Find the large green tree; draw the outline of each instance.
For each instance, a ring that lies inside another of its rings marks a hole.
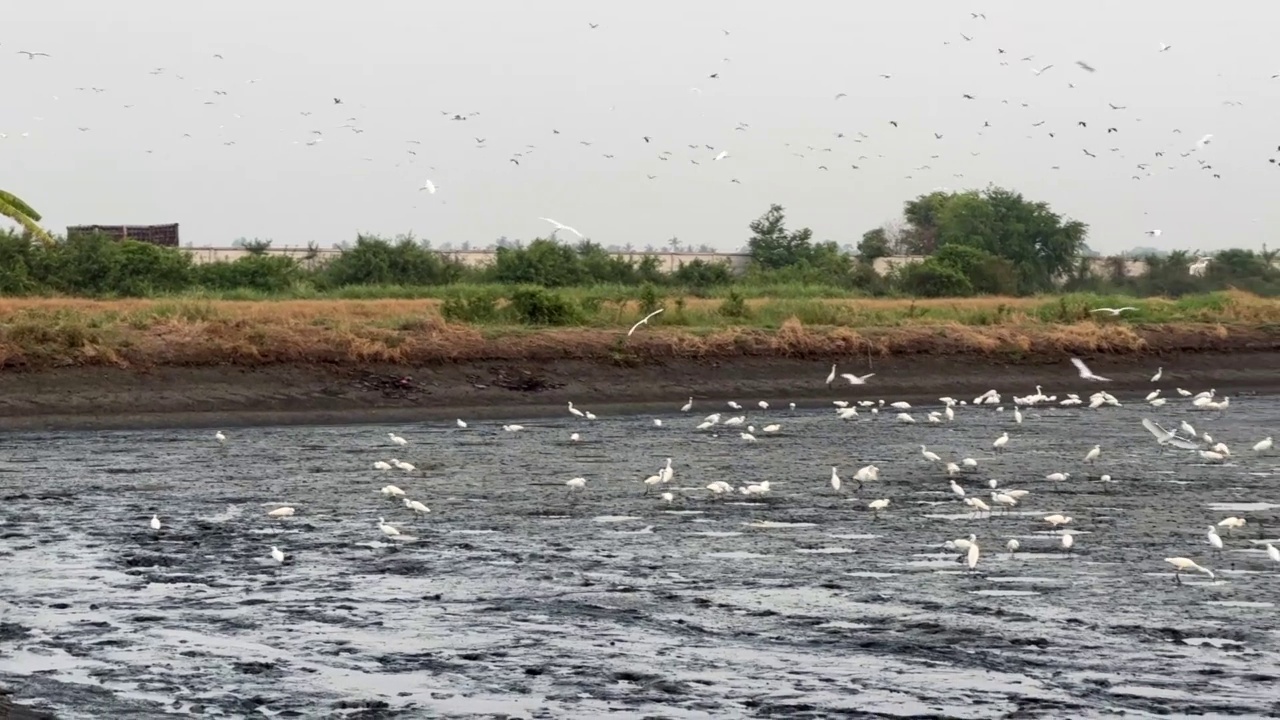
[[[36,236],[47,242],[51,240],[49,234],[37,224],[41,219],[41,215],[18,197],[4,190],[0,190],[0,215],[8,218],[20,225],[31,234]]]
[[[1046,203],[1028,201],[1019,193],[993,186],[984,190],[955,193],[933,192],[905,203],[904,216],[909,226],[908,234],[920,254],[930,254],[947,245],[962,245],[986,252],[1011,263],[1017,273],[1020,290],[1028,292],[1050,288],[1056,278],[1069,274],[1085,248],[1088,228],[1084,223],[1064,218],[1052,211]]]
[[[795,231],[788,231],[785,224],[785,212],[782,206],[773,203],[768,211],[749,225],[752,235],[748,243],[749,252],[753,264],[761,269],[772,270],[795,266],[812,260],[814,255],[814,247],[812,243],[812,232],[808,227]]]

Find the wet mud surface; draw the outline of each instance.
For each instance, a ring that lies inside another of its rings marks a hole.
[[[147,717],[556,718],[1026,718],[1191,716],[1274,717],[1280,713],[1280,564],[1267,559],[1264,542],[1280,539],[1280,454],[1254,454],[1249,446],[1280,428],[1280,398],[1234,397],[1227,412],[1194,410],[1180,397],[1161,409],[1142,404],[1143,393],[1118,393],[1125,406],[1094,410],[1038,406],[1015,424],[1012,409],[961,407],[952,422],[899,423],[889,410],[842,421],[831,411],[756,410],[756,397],[741,397],[749,425],[781,424],[781,430],[747,443],[736,428],[692,429],[722,402],[654,417],[535,418],[520,432],[504,432],[499,422],[242,429],[220,444],[206,431],[9,433],[0,454],[0,688],[64,718]],[[975,457],[978,467],[954,477],[970,494],[988,499],[987,481],[1031,491],[1012,512],[976,513],[952,494],[944,468],[921,457],[921,443],[947,460]],[[1183,419],[1232,448],[1225,463],[1157,445],[1139,423],[1144,416],[1171,427]],[[1232,514],[1248,519],[1216,555],[1205,540],[1207,527]],[[766,496],[713,497],[704,487],[717,479],[739,486],[770,481]],[[983,551],[971,574],[944,542],[973,534]],[[1186,556],[1216,571],[1174,584],[1170,556]],[[431,508],[421,517],[378,492],[390,482]],[[675,477],[646,494],[643,481],[671,457]],[[1072,553],[1043,516],[1071,515]],[[853,474],[874,462],[880,478],[857,491]],[[413,462],[415,472],[373,470],[375,460]],[[410,537],[392,541],[378,528],[380,516]],[[833,464],[846,482],[839,495],[827,483]],[[290,519],[266,516],[282,504],[298,509]],[[877,517],[866,506],[877,497],[892,501]],[[1104,450],[1095,466],[1082,463],[1094,443]],[[1011,435],[1006,453],[991,450],[1002,431]],[[565,488],[574,476],[587,479],[581,492]],[[282,567],[270,557],[272,545],[287,553]],[[1071,472],[1064,483],[1043,479],[1052,472]],[[390,444],[388,430],[404,436],[407,446]]]

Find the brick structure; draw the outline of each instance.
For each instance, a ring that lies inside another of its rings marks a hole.
[[[166,225],[141,225],[137,226],[127,225],[115,226],[99,225],[67,226],[67,237],[90,234],[101,234],[119,240],[128,239],[166,247],[179,247],[179,224],[168,224]]]

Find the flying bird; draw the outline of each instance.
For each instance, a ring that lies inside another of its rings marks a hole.
[[[875,373],[859,376],[849,373],[844,373],[839,376],[847,380],[850,384],[857,385],[861,385],[866,383],[866,380],[875,375]]]
[[[1139,308],[1129,306],[1118,308],[1113,308],[1105,307],[1092,310],[1093,313],[1104,312],[1108,313],[1113,316],[1117,316],[1126,311],[1137,311]]]
[[[544,217],[540,217],[539,219],[552,224],[555,228],[552,233],[553,238],[559,230],[566,230],[576,235],[580,238],[585,239],[585,236],[575,229],[569,226],[563,224],[553,219]]]
[[[647,315],[631,327],[627,334],[628,338],[642,325],[648,324],[649,320],[664,311],[664,308],[660,308],[655,311]]]
[[[20,50],[15,54],[22,54],[27,55],[29,60],[33,60],[37,57],[51,57],[48,53],[40,52],[35,52]]]
[[[1162,235],[1162,230],[1158,229],[1154,229],[1146,231],[1145,230],[1145,234],[1152,237],[1158,237]]]
[[[1040,76],[1044,72],[1053,67],[1054,65],[1050,64],[1038,69],[1032,69],[1033,75]]]
[[[1159,52],[1165,52],[1169,50],[1172,46],[1165,43],[1161,42],[1159,46]]]
[[[1094,374],[1085,364],[1081,359],[1072,357],[1071,361],[1078,370],[1081,378],[1088,380],[1104,382],[1110,382],[1110,379]]]
[[[420,191],[425,190],[430,194],[435,194],[437,189],[434,183],[429,179],[427,179],[422,187],[419,188]]]
[[[1088,72],[1096,72],[1096,69],[1084,61],[1076,61],[1077,66],[1084,70]]]

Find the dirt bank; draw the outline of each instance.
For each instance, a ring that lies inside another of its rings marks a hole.
[[[0,374],[0,429],[112,428],[394,422],[461,418],[475,420],[560,414],[569,400],[602,414],[635,411],[672,412],[693,395],[697,411],[719,409],[726,400],[824,406],[833,398],[932,400],[942,395],[970,398],[990,388],[1023,395],[1041,384],[1047,393],[1086,392],[1092,390],[1077,377],[1065,352],[1004,352],[983,353],[938,351],[879,355],[770,356],[745,352],[693,358],[492,359],[410,365],[374,364],[351,365],[306,363],[245,366],[72,367]],[[1165,369],[1159,386],[1171,394],[1175,386],[1197,391],[1212,387],[1227,393],[1280,391],[1280,341],[1234,343],[1173,348],[1168,335],[1144,352],[1085,355],[1095,372],[1113,379],[1106,389],[1116,393],[1156,388],[1149,380],[1158,366]],[[877,373],[865,387],[852,387],[839,378],[830,390],[823,383],[833,361],[842,372]]]

